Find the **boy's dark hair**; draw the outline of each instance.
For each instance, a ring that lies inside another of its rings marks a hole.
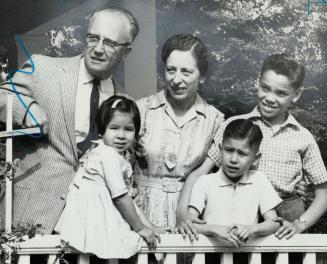
[[[273,71],[277,74],[283,75],[287,77],[291,83],[292,87],[295,89],[299,89],[302,85],[305,75],[305,68],[291,57],[289,55],[285,54],[275,54],[268,57],[264,60],[260,75],[261,78],[265,72],[269,70]]]
[[[191,51],[196,61],[199,70],[202,77],[205,77],[206,73],[207,73],[209,56],[208,55],[208,49],[200,39],[189,34],[183,33],[182,34],[172,35],[164,44],[161,54],[162,61],[166,64],[167,60],[170,55],[174,50],[183,51]]]
[[[248,139],[249,145],[252,149],[252,147],[256,147],[258,150],[261,143],[263,136],[261,130],[258,125],[255,124],[251,121],[247,119],[236,119],[238,120],[234,120],[227,125],[224,131],[223,136],[223,142],[227,139],[231,138],[236,139]]]

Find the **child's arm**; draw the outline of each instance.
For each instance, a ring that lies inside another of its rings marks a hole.
[[[280,239],[286,236],[286,240],[290,238],[296,233],[301,233],[306,230],[317,222],[322,215],[326,212],[327,208],[327,183],[317,185],[313,186],[314,194],[315,198],[309,208],[297,219],[292,222],[287,221],[282,219],[278,219],[284,224],[277,231],[274,235]]]
[[[186,233],[192,241],[194,238],[198,239],[197,232],[192,223],[204,224],[205,221],[191,215],[188,211],[188,207],[193,186],[199,176],[207,174],[210,172],[214,165],[214,163],[208,156],[202,164],[202,165],[192,172],[187,178],[184,184],[179,198],[178,205],[176,211],[176,225],[180,232],[184,237]]]
[[[230,228],[226,226],[215,225],[205,224],[200,224],[194,223],[194,227],[197,232],[208,236],[213,236],[236,247],[237,247],[241,246],[241,242],[236,235],[231,232],[230,233]],[[199,213],[195,208],[190,206],[189,208],[189,212],[193,217],[198,218],[199,218]]]
[[[137,213],[132,199],[128,194],[129,193],[125,193],[125,194],[113,199],[115,205],[122,216],[124,218],[134,231],[138,233],[146,242],[150,248],[155,248],[156,246],[156,239],[160,242],[160,236],[151,228],[143,224],[140,218]]]

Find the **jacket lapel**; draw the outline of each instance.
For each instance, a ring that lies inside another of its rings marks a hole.
[[[71,59],[71,62],[63,66],[63,73],[61,76],[61,87],[60,85],[61,93],[61,99],[62,107],[64,114],[64,119],[67,131],[68,136],[71,144],[76,161],[78,160],[77,151],[77,146],[75,136],[75,108],[76,94],[78,82],[79,64],[81,56],[76,56]]]

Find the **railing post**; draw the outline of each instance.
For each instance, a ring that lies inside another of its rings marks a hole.
[[[137,260],[137,264],[148,264],[148,254],[146,253],[139,253],[138,256]]]
[[[287,264],[289,263],[288,258],[288,253],[278,253],[276,259],[276,264]]]
[[[249,264],[260,264],[262,263],[261,258],[261,253],[249,253],[249,255],[248,260]]]
[[[316,253],[304,253],[303,258],[303,264],[316,264]]]
[[[205,253],[196,253],[192,262],[192,264],[205,264]]]
[[[223,264],[233,264],[233,253],[222,253],[220,256],[220,263]]]
[[[11,232],[12,218],[12,179],[7,177],[6,178],[6,184],[5,205],[5,227],[7,233]],[[6,127],[6,131],[11,131],[13,126],[12,127],[13,117],[13,94],[7,94],[7,100]],[[6,163],[8,164],[12,164],[12,139],[13,138],[9,137],[6,140]],[[10,168],[8,175],[12,175],[12,168]]]

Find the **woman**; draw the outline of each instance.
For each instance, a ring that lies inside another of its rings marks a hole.
[[[178,34],[168,39],[162,48],[162,59],[165,64],[165,74],[166,84],[163,90],[152,96],[139,100],[138,103],[141,113],[142,126],[141,131],[141,139],[147,152],[147,169],[140,172],[135,178],[139,191],[141,204],[149,218],[155,225],[175,227],[176,223],[176,211],[180,193],[183,187],[181,199],[179,203],[179,210],[184,217],[183,219],[188,219],[187,208],[192,187],[197,177],[208,172],[213,167],[213,161],[208,153],[213,146],[213,138],[223,120],[223,114],[213,107],[207,104],[198,94],[199,85],[205,81],[208,65],[208,51],[204,44],[197,38],[188,34]],[[191,236],[192,232],[196,234],[189,220],[189,225],[182,221],[185,228],[180,228],[182,233],[186,232]]]

